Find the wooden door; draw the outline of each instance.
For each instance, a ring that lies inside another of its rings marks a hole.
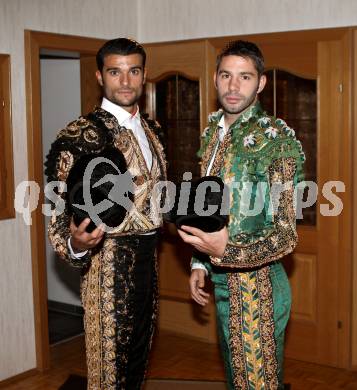
[[[177,114],[166,113],[168,127],[164,129],[166,133],[170,181],[182,181],[181,173],[186,170],[193,172],[193,176],[199,173],[198,160],[195,155],[199,147],[200,141],[200,134],[206,123],[208,112],[214,109],[215,96],[213,91],[210,87],[214,69],[214,48],[206,42],[202,41],[146,45],[148,78],[147,87],[146,109],[150,115],[156,119],[159,112],[165,110],[161,105],[166,103],[158,98],[159,90],[163,89],[162,84],[167,82],[167,89],[171,89],[171,95],[165,100],[170,100]],[[216,330],[214,314],[214,306],[212,302],[203,311],[193,304],[190,297],[188,281],[190,274],[190,261],[192,248],[184,244],[177,234],[175,228],[168,224],[164,226],[164,232],[159,251],[160,283],[160,306],[159,327],[210,342],[216,342]],[[185,119],[188,127],[185,129],[183,124]],[[176,92],[172,93],[172,88],[176,85]],[[174,134],[178,129],[180,134]],[[183,89],[180,93],[180,84]],[[181,152],[175,153],[178,148]]]
[[[81,89],[81,105],[82,115],[88,114],[90,112],[97,106],[101,106],[102,96],[102,89],[99,85],[96,78],[95,74],[97,69],[96,58],[95,56],[85,55],[81,55],[80,62]]]
[[[315,83],[316,93],[316,126],[307,125],[303,142],[307,153],[308,179],[317,181],[318,195],[315,211],[308,213],[303,223],[298,225],[299,244],[293,254],[283,260],[291,283],[293,301],[291,317],[288,327],[286,341],[286,356],[301,360],[336,366],[349,367],[349,338],[350,316],[349,311],[350,297],[348,273],[350,261],[350,217],[348,212],[350,193],[348,185],[351,156],[348,147],[350,140],[347,116],[350,102],[348,97],[350,81],[348,33],[328,31],[272,34],[246,37],[259,45],[265,57],[267,69],[278,69],[288,74],[307,79]],[[335,193],[342,201],[344,209],[339,216],[330,217],[321,215],[321,206],[326,203],[331,210],[332,206],[322,193],[325,183],[336,179],[345,183],[345,193]],[[297,117],[290,119],[303,127],[296,134],[304,134],[303,107],[293,107]],[[297,88],[289,92],[293,97],[291,104],[296,104]],[[222,39],[214,43],[219,47],[223,46]],[[289,105],[289,98],[281,104]],[[315,168],[315,179],[310,174]],[[275,95],[275,104],[279,97]],[[312,146],[315,140],[316,147]]]
[[[305,223],[298,225],[299,243],[294,253],[284,260],[291,284],[293,299],[291,319],[288,327],[286,343],[286,357],[347,368],[350,363],[350,324],[351,284],[348,276],[351,269],[351,216],[349,212],[351,193],[350,184],[351,154],[349,148],[351,140],[350,128],[351,124],[350,113],[351,104],[350,31],[343,29],[257,35],[240,38],[251,40],[257,43],[263,51],[268,69],[278,69],[295,76],[313,81],[316,95],[316,119],[314,127],[310,124],[304,140],[309,160],[307,166],[315,172],[309,179],[314,179],[318,187],[318,196],[314,211],[310,209]],[[197,318],[198,314],[190,303],[187,284],[188,274],[188,250],[173,236],[163,242],[160,254],[161,280],[161,326],[210,341],[215,341],[214,308],[211,304],[207,309],[206,318]],[[231,37],[192,42],[183,42],[148,46],[148,79],[158,79],[166,73],[179,72],[200,80],[200,99],[201,131],[206,125],[208,112],[215,109],[215,92],[212,80],[216,55],[227,42],[238,37]],[[332,180],[339,180],[345,184],[345,192],[336,194],[341,198],[344,208],[340,215],[333,217],[323,216],[320,211],[322,205],[332,208],[331,204],[322,193],[324,184]],[[315,150],[312,144],[315,138]],[[303,118],[296,117],[297,122]]]
[[[338,280],[340,256],[338,247],[339,227],[340,222],[339,217],[326,217],[321,214],[321,205],[327,203],[322,194],[322,189],[326,182],[340,179],[339,164],[335,163],[342,160],[340,137],[340,132],[343,125],[342,118],[343,112],[341,87],[343,83],[342,72],[343,68],[342,41],[326,41],[324,42],[314,42],[299,48],[298,45],[290,47],[290,52],[300,59],[309,53],[309,61],[304,66],[298,60],[297,64],[284,65],[275,54],[275,60],[268,55],[267,59],[270,64],[275,63],[293,73],[302,74],[317,80],[317,110],[318,114],[316,126],[317,149],[315,156],[310,149],[307,159],[316,159],[316,181],[319,193],[315,210],[316,214],[315,220],[307,224],[298,226],[299,243],[294,253],[285,260],[285,264],[291,283],[293,299],[291,319],[288,327],[286,352],[287,356],[304,360],[333,365],[339,365],[338,348],[339,328],[343,326],[339,316]],[[309,149],[308,140],[306,138],[305,149]],[[282,48],[286,54],[289,48]]]

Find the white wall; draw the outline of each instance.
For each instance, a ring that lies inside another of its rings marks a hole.
[[[54,140],[59,130],[63,128],[66,124],[75,119],[81,114],[80,64],[79,59],[41,59],[41,99],[42,121],[43,161],[48,153],[51,144]],[[59,302],[80,306],[81,304],[79,296],[80,270],[78,268],[70,267],[66,262],[58,260],[49,242],[46,232],[43,237],[46,243],[47,277],[48,299]],[[49,217],[45,217],[45,226],[47,226],[49,221]],[[48,181],[44,176],[44,184]]]
[[[0,0],[0,53],[11,54],[12,112],[13,140],[14,144],[14,163],[15,185],[27,179],[27,140],[25,88],[24,31],[26,29],[109,39],[120,36],[129,36],[136,38],[137,0]],[[0,381],[36,367],[34,327],[32,278],[29,229],[25,225],[21,216],[17,214],[17,218],[0,222],[0,330]]]
[[[25,85],[24,29],[28,29],[109,39],[118,36],[130,36],[144,42],[164,41],[230,35],[353,25],[357,25],[357,0],[351,0],[198,0],[4,0],[0,0],[0,53],[11,54],[12,108],[12,115],[14,150],[15,184],[27,179],[27,155]],[[0,373],[0,380],[36,367],[35,350],[31,265],[29,229],[25,225],[20,215],[15,219],[0,222]]]
[[[357,0],[220,0],[139,0],[138,29],[139,41],[146,42],[171,41],[197,38],[269,32],[309,29],[357,25]]]

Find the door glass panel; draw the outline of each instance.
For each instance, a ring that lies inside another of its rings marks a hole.
[[[266,86],[260,95],[260,100],[264,109],[269,114],[284,119],[288,125],[295,130],[297,138],[301,141],[306,157],[306,161],[304,165],[305,180],[317,183],[317,85],[316,80],[303,78],[285,71],[274,69],[266,72],[268,81]],[[303,219],[297,220],[297,224],[316,226],[316,202],[314,205],[303,209]],[[308,193],[305,190],[305,199]]]
[[[166,150],[168,165],[168,179],[175,183],[182,182],[183,172],[192,172],[192,179],[198,179],[200,175],[197,153],[200,146],[200,112],[199,81],[195,80],[191,80],[179,74],[174,74],[156,83],[154,88],[155,92],[155,119],[161,124],[163,131],[163,140]]]

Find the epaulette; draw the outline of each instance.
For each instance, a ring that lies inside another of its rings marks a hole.
[[[279,153],[280,145],[286,145],[286,149],[294,149],[303,155],[301,144],[296,138],[294,130],[286,124],[285,120],[268,116],[263,116],[257,120],[256,124],[252,127],[249,133],[244,137],[239,146],[240,151],[244,154],[250,155],[254,153],[269,154],[273,157],[274,149]]]
[[[93,153],[100,153],[112,138],[112,134],[107,130],[100,123],[96,123],[93,117],[87,116],[83,116],[70,123],[63,129],[59,133],[55,141],[51,145],[49,152],[46,157],[45,166],[45,172],[48,182],[57,180],[57,170],[61,152],[68,151],[74,156],[75,160],[86,154]]]

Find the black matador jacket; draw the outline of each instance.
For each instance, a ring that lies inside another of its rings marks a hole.
[[[132,275],[135,265],[135,251],[143,245],[131,242],[131,237],[150,237],[141,234],[157,230],[162,224],[158,201],[153,201],[153,190],[156,183],[166,180],[166,162],[162,146],[156,134],[160,126],[154,121],[141,118],[141,123],[147,137],[152,154],[152,168],[148,170],[139,145],[132,131],[119,125],[115,117],[104,109],[98,108],[91,113],[72,122],[64,129],[60,131],[47,156],[45,172],[49,181],[58,181],[65,182],[71,168],[78,158],[89,153],[99,153],[108,146],[114,146],[123,153],[130,173],[134,178],[134,205],[121,224],[107,233],[101,245],[88,251],[86,255],[78,259],[72,258],[67,245],[70,234],[70,216],[63,187],[59,187],[57,204],[64,204],[64,211],[60,213],[54,211],[49,226],[49,239],[56,253],[73,266],[82,268],[81,291],[81,298],[85,313],[84,320],[85,324],[88,379],[88,389],[116,389],[127,388],[125,384],[127,371],[126,364],[128,357],[133,327],[134,310],[130,303],[135,292],[135,279]],[[154,254],[152,264],[152,278],[150,285],[152,292],[149,299],[152,303],[148,316],[148,341],[144,356],[150,347],[157,309],[157,262]]]

